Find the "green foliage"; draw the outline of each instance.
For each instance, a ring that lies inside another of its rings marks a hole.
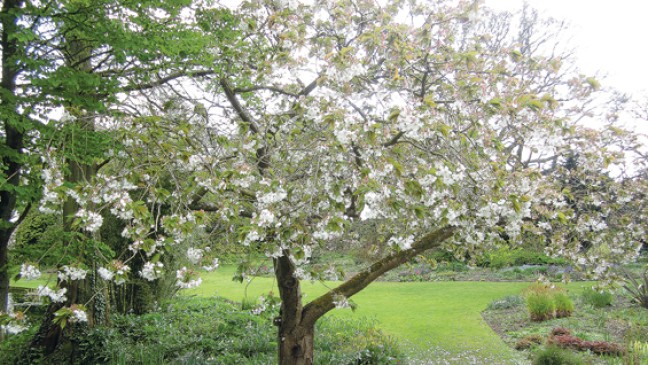
[[[220,298],[196,298],[180,297],[163,305],[162,311],[140,315],[113,315],[112,326],[80,330],[71,338],[71,345],[75,346],[77,356],[71,364],[270,364],[276,363],[276,329],[271,324],[271,319],[278,313],[269,311],[257,316],[239,309],[237,305]],[[351,320],[336,318],[324,318],[317,325],[318,340],[315,345],[318,363],[329,364],[391,364],[403,357],[395,342],[375,328],[375,323],[363,319]],[[11,354],[11,363],[19,359],[22,352],[29,344],[30,334],[11,336],[9,341],[0,344],[0,349]],[[39,359],[31,358],[30,364],[39,364]]]
[[[591,288],[586,288],[582,293],[582,299],[585,304],[591,305],[597,308],[601,308],[612,305],[614,300],[614,295],[610,291],[604,290],[599,291]]]
[[[556,317],[558,318],[569,317],[572,313],[574,309],[574,304],[572,300],[562,288],[552,286],[540,283],[536,283],[527,288],[525,295],[527,308],[529,312],[532,321],[543,321]]]
[[[55,266],[63,259],[61,249],[65,236],[63,229],[61,216],[51,214],[45,214],[34,209],[28,215],[16,231],[15,243],[11,250],[13,264],[19,265],[24,262],[34,262],[46,267],[51,267]]]
[[[495,310],[508,309],[524,305],[525,301],[521,296],[515,295],[510,295],[504,297],[500,299],[495,300],[488,304],[487,310]]]
[[[374,322],[362,319],[352,321],[328,316],[318,321],[316,328],[318,336],[316,343],[317,363],[328,364],[392,364],[403,358],[396,342],[376,329]]]
[[[585,362],[575,354],[567,350],[564,350],[555,346],[549,346],[537,353],[532,365],[585,365]]]
[[[643,273],[639,279],[635,278],[632,274],[625,272],[626,283],[623,288],[632,296],[634,301],[638,303],[642,307],[648,309],[648,269],[643,272]]]
[[[493,251],[487,253],[482,257],[478,258],[477,263],[479,266],[483,266],[495,269],[499,269],[510,266],[533,265],[560,265],[565,264],[568,262],[561,258],[553,258],[546,255],[542,252],[526,248],[511,248],[507,246],[503,246]]]
[[[556,317],[561,318],[572,316],[571,315],[574,310],[574,304],[570,297],[563,291],[554,291],[553,296],[553,300],[555,305]]]
[[[528,310],[530,314],[531,320],[536,321],[542,321],[550,319],[554,317],[556,306],[554,302],[553,297],[551,293],[540,291],[532,291],[526,295],[526,305]]]

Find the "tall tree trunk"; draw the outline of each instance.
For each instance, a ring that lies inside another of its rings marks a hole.
[[[8,254],[8,246],[11,235],[19,222],[10,222],[15,212],[17,200],[17,193],[16,188],[20,186],[24,137],[24,129],[20,128],[21,117],[17,111],[16,92],[16,79],[19,72],[16,59],[19,51],[17,41],[14,37],[18,30],[17,24],[18,16],[18,11],[23,5],[24,0],[5,0],[0,11],[0,21],[2,25],[1,43],[2,55],[2,79],[0,83],[0,113],[4,128],[5,139],[4,143],[7,149],[2,157],[2,164],[5,168],[6,186],[0,190],[0,311],[6,312],[8,308],[9,280],[8,267],[9,263]]]
[[[96,278],[94,265],[93,252],[84,254],[78,252],[78,259],[83,261],[91,269],[85,279],[76,281],[67,281],[59,283],[62,288],[67,288],[67,299],[65,303],[51,303],[37,334],[32,341],[31,347],[44,349],[46,355],[50,355],[59,348],[61,344],[69,340],[69,333],[82,324],[66,327],[65,332],[53,323],[54,313],[62,307],[74,304],[85,304],[88,321],[87,325],[91,327],[96,324],[107,322],[108,315],[108,299],[105,292],[96,285]],[[74,185],[91,182],[97,172],[97,165],[81,162],[86,155],[86,151],[73,149],[78,145],[71,141],[64,141],[72,146],[73,157],[68,159],[65,181]],[[66,62],[72,67],[84,72],[91,73],[90,56],[91,49],[84,41],[72,38],[66,40]],[[73,100],[68,100],[68,112],[78,118],[73,123],[77,123],[79,130],[89,133],[93,133],[95,129],[92,117],[85,116],[83,112],[75,105]],[[73,225],[74,219],[80,207],[76,201],[70,197],[63,204],[63,224],[65,232],[72,232],[76,229]],[[74,359],[75,346],[64,346],[70,354],[63,354],[65,358]],[[97,239],[98,233],[92,238],[89,234],[87,239]],[[71,138],[79,138],[82,136],[74,136]]]

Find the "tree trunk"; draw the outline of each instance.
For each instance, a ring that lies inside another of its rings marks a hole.
[[[314,352],[314,326],[298,326],[289,331],[280,326],[279,335],[279,365],[311,365],[315,362],[313,360]]]
[[[277,278],[280,295],[282,303],[281,306],[280,317],[275,319],[275,324],[279,327],[278,331],[279,365],[312,365],[314,353],[313,349],[314,339],[314,322],[303,321],[302,314],[303,307],[301,299],[300,284],[298,279],[294,275],[295,268],[289,258],[289,252],[285,251],[283,256],[274,260],[275,274]]]
[[[9,260],[8,259],[8,246],[10,235],[9,230],[4,229],[0,231],[0,312],[8,312],[9,285],[10,283],[8,271]]]
[[[17,191],[21,181],[22,159],[24,139],[24,131],[18,128],[22,118],[17,111],[16,92],[16,79],[19,72],[17,64],[18,48],[17,39],[12,37],[17,33],[18,10],[23,6],[23,0],[4,0],[0,12],[0,20],[2,27],[2,32],[0,42],[2,65],[2,79],[0,83],[0,114],[4,127],[4,142],[6,149],[1,164],[6,170],[2,172],[6,179],[5,186],[0,191],[0,312],[7,312],[9,290],[8,257],[8,248],[10,237],[19,222],[11,222],[16,209],[17,197]]]

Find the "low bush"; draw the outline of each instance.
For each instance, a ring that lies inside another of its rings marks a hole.
[[[553,328],[550,334],[552,336],[556,336],[571,335],[571,331],[569,329],[562,327],[556,327],[554,328]]]
[[[548,346],[540,352],[538,352],[533,362],[533,365],[583,365],[586,363],[576,355],[566,350],[560,348],[556,346]]]
[[[555,327],[551,332],[547,339],[547,343],[564,349],[569,349],[579,351],[589,351],[598,355],[607,355],[618,356],[623,354],[624,352],[623,346],[617,344],[604,341],[586,341],[578,337],[571,335],[571,331],[569,329],[561,327]]]
[[[556,258],[550,257],[541,252],[535,250],[524,248],[511,248],[504,246],[485,255],[477,261],[477,265],[497,269],[511,266],[534,265],[565,265],[569,262],[561,258]]]
[[[181,297],[162,305],[163,310],[142,315],[115,315],[112,319],[112,326],[81,330],[73,337],[70,345],[75,348],[74,361],[64,363],[77,364],[137,364],[275,364],[277,355],[276,328],[272,324],[272,320],[277,314],[277,310],[267,310],[256,316],[249,311],[241,311],[239,305],[219,298],[193,298]],[[318,363],[343,364],[391,364],[404,358],[395,342],[376,329],[374,323],[366,320],[347,320],[324,317],[318,324],[316,331],[315,355]],[[15,356],[11,361],[1,360],[2,364],[30,364],[58,363],[53,356],[45,363],[35,357],[28,359],[21,357],[32,336],[20,334],[0,345],[0,349]]]
[[[587,289],[582,292],[582,299],[583,303],[591,305],[597,308],[602,308],[613,304],[614,296],[611,292],[605,290],[599,291],[590,288]]]
[[[625,351],[621,345],[604,341],[585,341],[575,336],[568,335],[549,336],[547,343],[553,345],[566,349],[570,349],[578,351],[590,351],[595,354],[599,355],[618,356],[622,355]]]
[[[488,310],[497,310],[514,308],[519,306],[524,305],[525,301],[521,296],[513,295],[512,296],[508,296],[492,301],[487,307]]]

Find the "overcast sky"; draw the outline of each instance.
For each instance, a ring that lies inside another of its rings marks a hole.
[[[578,64],[583,72],[592,75],[599,71],[607,76],[603,83],[629,93],[639,94],[648,90],[648,47],[645,42],[648,35],[648,1],[640,0],[528,0],[529,4],[544,14],[555,18],[568,20],[572,27],[572,43],[577,49]],[[486,6],[513,11],[521,7],[524,0],[486,0]]]

